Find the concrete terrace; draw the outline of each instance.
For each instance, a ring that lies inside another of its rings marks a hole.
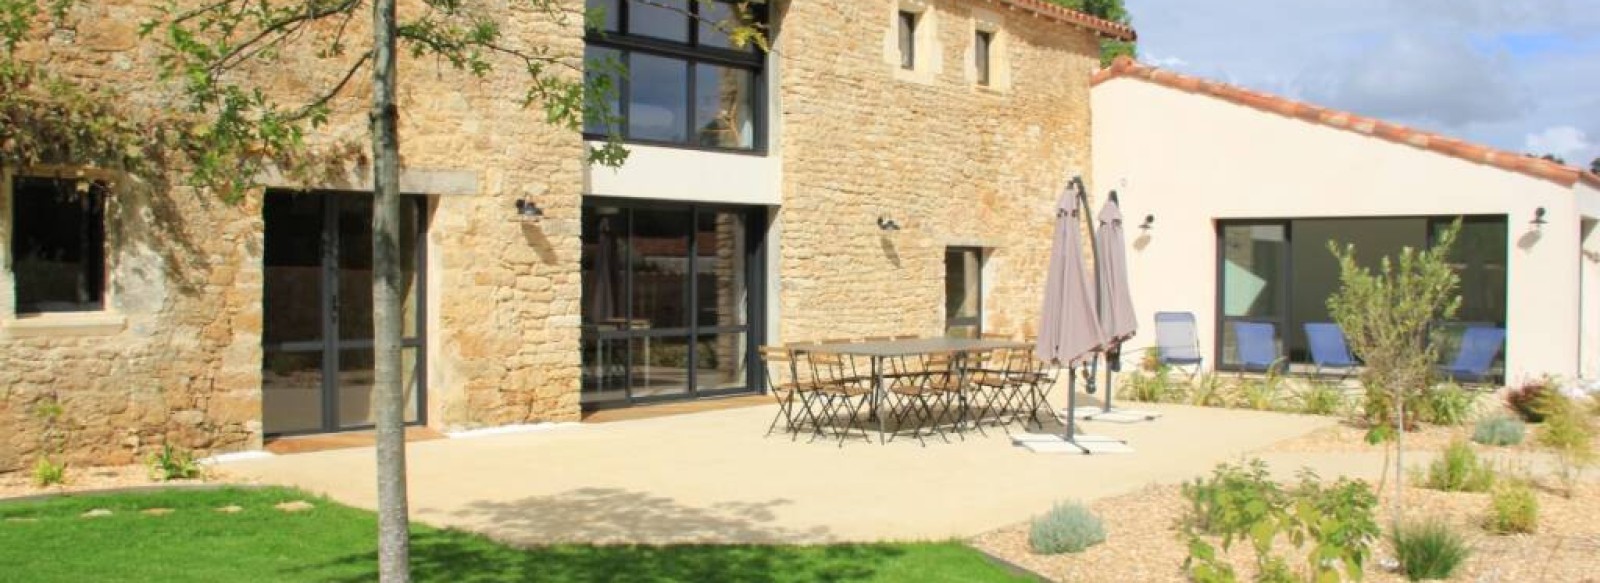
[[[1246,411],[1156,405],[1166,416],[1155,422],[1132,424],[1086,423],[1088,432],[1128,438],[1137,453],[1105,456],[1039,455],[1012,446],[1003,430],[947,444],[934,440],[923,448],[913,439],[899,439],[885,446],[853,440],[841,448],[830,442],[792,442],[785,436],[761,437],[776,407],[762,406],[615,423],[578,425],[534,433],[411,443],[408,451],[412,518],[429,524],[474,530],[511,543],[590,542],[608,543],[745,542],[797,543],[941,539],[970,536],[1029,518],[1063,499],[1091,500],[1124,493],[1151,483],[1181,482],[1243,453],[1332,424],[1332,419]],[[263,482],[301,487],[361,507],[375,507],[372,449],[368,447],[232,462],[226,469]]]

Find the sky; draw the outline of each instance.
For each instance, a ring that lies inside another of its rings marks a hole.
[[[1512,151],[1559,155],[1571,164],[1586,168],[1600,153],[1600,0],[1226,0],[1218,3],[1189,0],[1125,0],[1139,35],[1140,60],[1144,63],[1408,125]]]

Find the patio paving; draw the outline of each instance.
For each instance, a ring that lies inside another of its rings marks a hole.
[[[1150,483],[1171,483],[1190,478],[1257,448],[1327,426],[1332,419],[1236,410],[1144,405],[1166,415],[1155,422],[1128,424],[1086,422],[1088,432],[1127,438],[1137,453],[1099,456],[1034,454],[1013,446],[1002,430],[947,444],[934,440],[925,447],[906,437],[884,446],[857,440],[837,448],[833,442],[792,442],[785,436],[761,437],[776,407],[743,408],[625,422],[569,426],[536,433],[410,443],[409,478],[412,518],[426,523],[479,531],[507,542],[527,544],[573,541],[608,543],[806,543],[893,540],[939,540],[971,536],[1030,518],[1059,500],[1091,500],[1128,492]],[[368,509],[375,505],[371,447],[281,456],[228,463],[227,470],[268,483],[296,486]]]

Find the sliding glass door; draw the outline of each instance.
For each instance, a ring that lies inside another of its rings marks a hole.
[[[1239,366],[1234,322],[1268,323],[1274,325],[1278,353],[1293,363],[1311,362],[1304,323],[1332,321],[1326,300],[1340,289],[1340,265],[1328,245],[1354,245],[1357,264],[1376,271],[1384,258],[1397,256],[1403,249],[1432,246],[1440,231],[1453,223],[1456,217],[1376,217],[1368,218],[1324,218],[1222,221],[1218,227],[1218,300],[1217,361],[1224,370]],[[1464,225],[1449,259],[1460,278],[1461,308],[1452,321],[1437,323],[1441,358],[1453,358],[1461,331],[1471,326],[1505,327],[1508,235],[1505,216],[1478,216],[1461,219]]]
[[[757,386],[752,375],[751,356],[757,335],[752,327],[757,272],[760,231],[764,213],[746,208],[593,200],[583,208],[582,401],[588,407],[627,404],[747,391]]]

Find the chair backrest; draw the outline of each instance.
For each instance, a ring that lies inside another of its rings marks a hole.
[[[1239,360],[1243,364],[1250,367],[1267,367],[1273,365],[1278,359],[1275,325],[1271,323],[1235,321],[1231,323],[1234,330]]]
[[[797,381],[793,352],[788,348],[773,346],[761,346],[758,350],[766,376],[769,390],[780,390]]]
[[[1344,366],[1354,364],[1354,360],[1350,352],[1344,335],[1341,328],[1336,324],[1329,322],[1309,322],[1304,325],[1313,362],[1319,365]]]
[[[1462,337],[1460,349],[1453,364],[1453,368],[1478,374],[1486,374],[1501,350],[1505,339],[1505,329],[1496,327],[1474,327],[1466,330]]]
[[[1202,358],[1199,349],[1197,327],[1194,314],[1187,312],[1157,312],[1154,316],[1155,320],[1157,348],[1162,361],[1172,360],[1193,361]]]

